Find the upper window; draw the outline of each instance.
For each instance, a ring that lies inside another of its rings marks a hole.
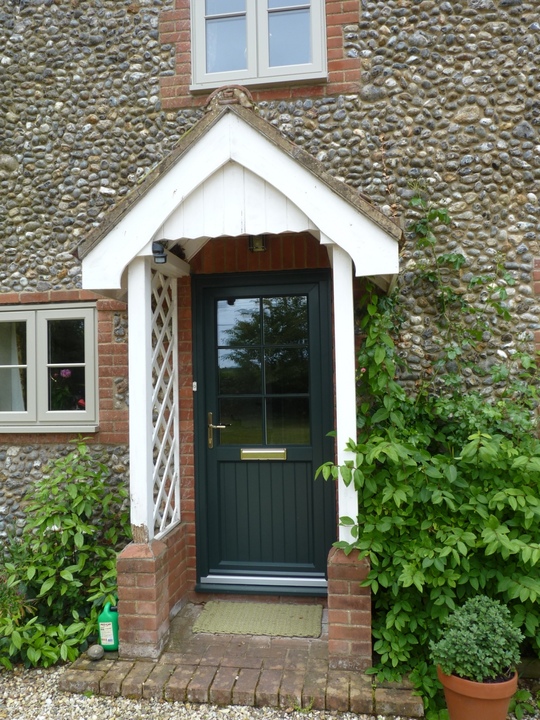
[[[93,430],[96,423],[95,308],[64,306],[60,309],[49,308],[0,311],[0,432],[28,430],[33,432]]]
[[[211,88],[230,83],[256,84],[326,77],[326,46],[324,16],[324,0],[312,0],[306,3],[299,0],[192,0],[192,39],[193,89]]]

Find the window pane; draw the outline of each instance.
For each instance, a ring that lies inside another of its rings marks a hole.
[[[219,15],[237,12],[245,12],[246,9],[245,4],[246,0],[206,0],[206,15]]]
[[[310,444],[309,398],[303,398],[276,398],[268,399],[266,404],[267,410],[267,444]]]
[[[247,348],[241,348],[233,350],[218,350],[219,393],[224,394],[261,394],[261,364],[259,351]]]
[[[0,411],[10,412],[17,411],[27,411],[26,378],[26,369],[9,368],[0,368]]]
[[[304,64],[311,62],[310,12],[308,8],[303,10],[288,10],[269,13],[268,19],[269,27],[269,63],[270,67]]]
[[[311,2],[302,2],[299,0],[268,0],[268,9],[282,8],[301,7],[309,6]]]
[[[266,392],[270,394],[297,393],[309,393],[309,375],[308,352],[307,348],[291,349],[281,348],[265,350],[265,370]]]
[[[211,73],[240,70],[247,69],[247,49],[246,20],[245,16],[206,20],[206,72]]]
[[[84,363],[85,356],[84,351],[84,319],[71,319],[67,320],[48,320],[48,360],[49,364]]]
[[[225,300],[220,300],[217,304],[217,327],[218,345],[230,347],[252,345],[260,343],[260,304],[258,298],[249,298],[239,299],[232,298]]]
[[[268,345],[277,344],[281,345],[298,344],[307,344],[308,338],[307,296],[282,296],[263,299],[264,315],[264,342]]]
[[[48,411],[69,410],[85,410],[85,366],[84,319],[47,320],[48,344]],[[75,367],[75,363],[80,363],[83,367]]]
[[[48,409],[51,411],[66,410],[85,411],[85,371],[84,367],[64,367],[62,368],[49,368],[49,400]]]
[[[22,322],[6,322],[0,323],[0,411],[25,411],[27,407],[27,372],[26,368],[27,356],[26,323]]]
[[[228,426],[226,429],[214,432],[220,432],[220,445],[237,444],[245,445],[252,444],[262,444],[263,440],[262,417],[262,402],[260,398],[222,398],[220,404],[219,424],[224,424]]]

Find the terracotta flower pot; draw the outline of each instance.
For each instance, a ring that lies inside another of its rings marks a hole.
[[[498,683],[479,683],[463,679],[453,675],[447,675],[437,666],[438,677],[444,688],[446,702],[451,720],[506,720],[510,700],[516,691],[518,677],[516,672],[510,680]]]

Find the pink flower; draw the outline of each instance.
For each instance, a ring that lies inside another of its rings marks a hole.
[[[72,373],[71,370],[66,368],[67,369],[64,369],[60,370],[60,376],[63,378],[67,378],[71,377]]]

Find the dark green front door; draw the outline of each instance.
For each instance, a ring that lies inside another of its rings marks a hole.
[[[332,442],[327,436],[333,425],[333,395],[328,273],[309,273],[195,277],[196,367],[197,539],[199,590],[324,593],[327,554],[335,537],[335,486],[314,477],[317,466],[332,456]]]

